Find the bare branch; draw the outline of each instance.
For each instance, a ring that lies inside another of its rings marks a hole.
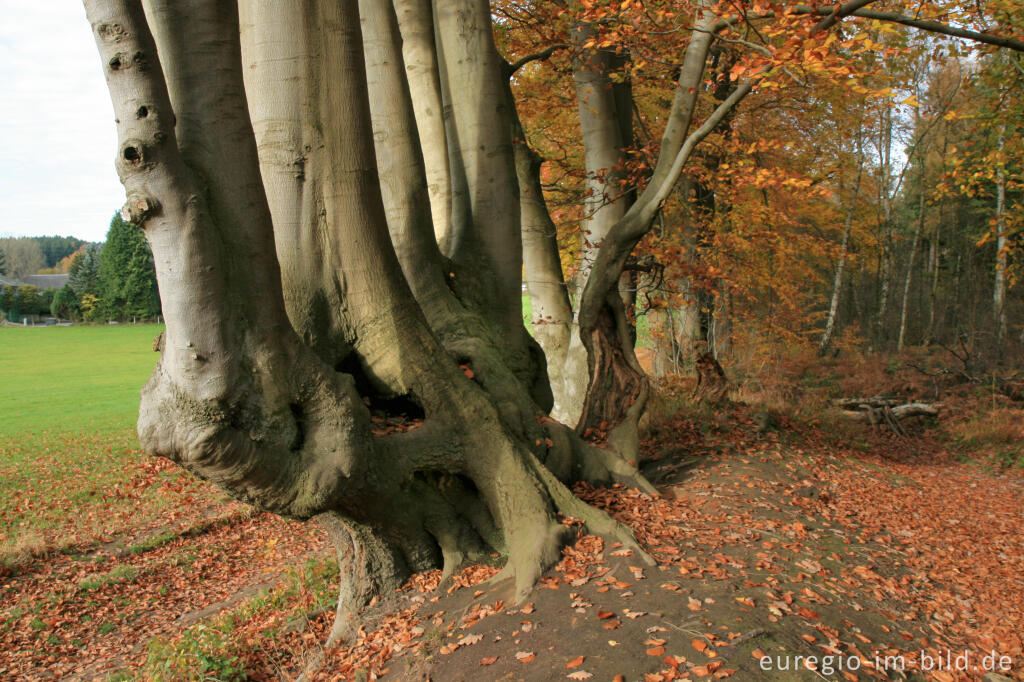
[[[847,16],[874,1],[875,0],[850,0],[852,1],[833,6],[831,10],[822,9],[821,13],[826,13],[826,17],[813,27],[811,34],[829,29],[845,16]]]
[[[527,55],[512,63],[506,63],[505,68],[506,74],[509,78],[524,66],[534,61],[549,59],[556,51],[569,48],[568,44],[555,44],[539,52]]]
[[[982,43],[1024,52],[1024,41],[1012,38],[983,33],[953,26],[936,21],[915,18],[893,12],[864,9],[856,9],[846,12],[829,9],[805,6],[799,6],[790,11],[795,14],[828,15],[813,30],[820,30],[831,18],[832,22],[825,27],[830,27],[842,16],[852,16],[899,24],[930,32],[962,38]],[[857,4],[861,7],[869,3],[862,0],[855,0],[841,7]]]

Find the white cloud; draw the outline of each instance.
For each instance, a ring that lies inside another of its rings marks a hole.
[[[44,2],[0,0],[0,137],[0,235],[72,235],[95,241],[103,240],[113,212],[124,202],[124,193],[112,165],[117,144],[113,113],[102,74],[100,62],[82,4],[76,0],[48,0]]]

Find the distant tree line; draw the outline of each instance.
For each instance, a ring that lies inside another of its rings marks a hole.
[[[84,240],[69,236],[44,236],[42,237],[15,237],[0,239],[0,275],[19,279],[32,274],[61,274],[67,272],[66,266],[61,270],[61,263],[89,243]]]
[[[30,285],[18,287],[6,286],[0,289],[0,310],[14,322],[27,315],[51,315],[58,318],[94,322],[112,320],[153,319],[161,313],[152,254],[142,230],[114,214],[104,244],[89,243],[72,237],[52,237],[5,239],[0,246],[0,273],[16,278],[35,273],[68,273],[70,278],[64,288],[42,290]],[[18,269],[12,268],[11,243],[18,256]],[[26,272],[25,268],[35,263],[42,264]]]

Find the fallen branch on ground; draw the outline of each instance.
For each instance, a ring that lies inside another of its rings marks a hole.
[[[842,409],[845,416],[856,421],[863,421],[869,423],[873,426],[884,425],[899,435],[907,435],[899,421],[912,417],[921,416],[938,416],[938,404],[932,404],[919,402],[901,403],[895,400],[877,396],[870,398],[840,399],[835,401],[836,405]]]

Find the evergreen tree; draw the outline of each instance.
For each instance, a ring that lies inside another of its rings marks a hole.
[[[133,317],[153,317],[159,312],[155,272],[151,251],[143,233],[138,227],[124,220],[119,214],[115,214],[111,222],[99,267],[100,296],[104,313],[111,318],[125,319]]]
[[[5,276],[7,273],[6,257],[3,250],[4,249],[0,249],[0,276]]]
[[[79,300],[86,294],[99,298],[101,287],[99,271],[100,267],[100,256],[101,250],[99,246],[90,246],[74,258],[70,271],[68,285]]]

